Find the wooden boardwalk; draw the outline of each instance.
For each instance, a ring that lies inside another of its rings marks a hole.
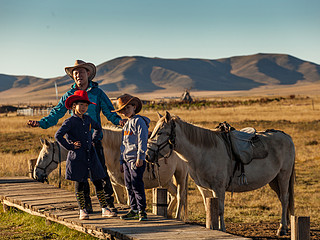
[[[199,239],[238,239],[236,240],[248,239],[214,230],[210,230],[200,226],[187,224],[181,221],[168,219],[148,213],[148,221],[140,222],[136,220],[130,221],[125,221],[118,218],[102,218],[100,208],[96,197],[92,197],[94,213],[90,215],[90,220],[79,220],[77,205],[74,193],[46,184],[40,183],[26,177],[2,177],[0,180],[0,198],[2,203],[7,206],[15,207],[28,213],[46,218],[47,220],[57,222],[66,226],[102,239],[130,239],[134,240],[143,239],[174,239],[178,240],[181,239],[185,240],[190,239],[194,240]],[[119,208],[119,215],[123,214],[129,209],[125,206],[117,205]]]

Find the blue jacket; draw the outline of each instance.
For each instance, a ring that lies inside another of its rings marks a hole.
[[[148,134],[148,130],[150,119],[144,116],[139,115],[135,115],[127,121],[123,128],[122,133],[122,143],[120,148],[121,150],[120,160],[120,164],[123,164],[123,161],[129,162],[134,161],[134,162],[138,159],[145,160],[145,157],[147,148]]]
[[[101,121],[100,114],[101,110],[108,120],[112,122],[113,124],[118,125],[121,118],[117,113],[110,111],[115,109],[114,108],[110,100],[106,94],[98,87],[98,83],[89,81],[89,85],[87,91],[89,100],[97,104],[98,105],[91,104],[89,105],[87,113],[93,120],[101,125]],[[78,90],[76,84],[71,85],[71,89],[62,96],[57,106],[52,109],[49,115],[41,119],[39,122],[41,128],[46,129],[55,125],[58,123],[59,119],[63,117],[68,110],[65,106],[65,102],[68,97],[74,94],[75,91]],[[102,131],[98,139],[102,140]]]
[[[84,182],[88,180],[89,174],[89,168],[91,173],[90,177],[92,181],[103,178],[106,176],[103,168],[99,160],[94,147],[92,146],[92,142],[97,141],[102,130],[101,125],[92,120],[93,119],[85,114],[82,119],[75,115],[74,115],[69,118],[65,120],[59,130],[56,132],[55,137],[58,142],[61,145],[69,151],[67,156],[66,171],[66,179],[79,182]],[[81,141],[81,147],[78,149],[74,149],[74,145],[67,140],[77,141]],[[93,134],[91,133],[91,129],[94,129]],[[65,139],[64,136],[68,136],[68,139]]]

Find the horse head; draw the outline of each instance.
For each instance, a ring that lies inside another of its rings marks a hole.
[[[155,163],[157,162],[159,158],[167,158],[171,155],[173,150],[174,150],[175,144],[175,123],[171,116],[169,112],[166,111],[166,112],[165,116],[161,116],[159,113],[159,119],[148,141],[148,148],[146,154],[146,160],[150,162]]]
[[[42,143],[42,148],[39,154],[36,165],[35,166],[33,174],[34,179],[35,179],[40,182],[48,182],[47,178],[50,173],[55,169],[57,168],[59,162],[58,161],[60,154],[60,148],[58,143],[50,141],[41,139],[40,138],[41,145]],[[58,148],[59,150],[56,149]]]

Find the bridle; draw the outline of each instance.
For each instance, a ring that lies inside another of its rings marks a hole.
[[[53,142],[52,156],[51,160],[48,164],[48,165],[44,167],[40,167],[38,164],[36,167],[44,172],[44,176],[43,181],[49,183],[48,180],[48,176],[46,172],[48,167],[53,163],[56,163],[59,167],[59,188],[61,188],[61,151],[60,146],[58,142]],[[57,143],[58,151],[58,160],[57,162],[54,158],[55,154],[55,143]]]
[[[174,149],[176,144],[175,141],[176,137],[175,130],[175,122],[172,120],[170,121],[171,125],[171,130],[169,135],[165,141],[164,141],[160,144],[152,143],[152,139],[150,139],[151,143],[152,144],[156,146],[156,148],[155,150],[150,147],[150,143],[148,143],[148,145],[147,149],[150,151],[154,152],[155,156],[155,163],[159,166],[158,160],[160,155],[160,158],[162,158],[166,159],[170,157]],[[167,146],[168,145],[169,145],[170,151],[165,155],[161,154],[161,152],[159,152]],[[156,136],[160,128],[159,128],[155,135]]]

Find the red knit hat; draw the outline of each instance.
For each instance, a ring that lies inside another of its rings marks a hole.
[[[83,90],[78,90],[74,92],[74,94],[68,97],[65,102],[65,105],[67,109],[71,109],[72,108],[72,104],[76,101],[81,101],[89,103],[87,104],[92,104],[96,105],[96,103],[92,102],[89,100],[87,92]]]

